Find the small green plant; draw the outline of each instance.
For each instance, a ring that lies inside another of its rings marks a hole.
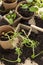
[[[21,62],[21,58],[20,57],[22,53],[21,49],[17,47],[15,50],[15,54],[19,55],[18,56],[17,60],[10,60],[3,58],[0,59],[3,60],[4,60],[8,62],[14,63],[15,62],[19,62],[20,63]]]
[[[6,17],[9,21],[10,24],[14,24],[13,23],[16,18],[16,13],[15,13],[11,11],[10,10],[9,14],[6,15]]]
[[[33,0],[25,0],[29,3],[33,2]]]
[[[34,3],[35,4],[28,9],[32,12],[34,12],[42,19],[43,19],[43,0],[35,0]],[[41,12],[42,14],[40,14]]]
[[[28,9],[30,5],[31,4],[21,4],[19,5],[23,8],[21,9]]]
[[[35,54],[35,50],[39,44],[39,42],[34,40],[32,40],[28,38],[27,37],[26,33],[24,32],[26,31],[23,31],[26,36],[25,38],[24,36],[22,44],[26,46],[27,47],[31,48],[33,53],[31,56],[32,59],[34,59],[38,56],[43,53],[43,51],[39,52],[41,53]]]
[[[25,0],[28,2],[25,4],[26,3],[22,4],[21,5],[22,9],[28,9],[28,11],[36,13],[43,21],[43,14],[42,11],[43,13],[43,0]],[[41,15],[40,13],[41,13],[42,13]]]

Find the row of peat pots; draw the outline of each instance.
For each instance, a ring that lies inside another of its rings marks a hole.
[[[37,65],[43,65],[43,42],[42,44],[43,40],[43,16],[41,19],[41,14],[40,16],[38,11],[38,15],[35,11],[35,13],[32,11],[36,10],[34,11],[38,10],[36,6],[35,5],[35,9],[34,6],[32,9],[32,5],[34,5],[34,3],[30,2],[31,3],[26,2],[29,0],[24,1],[22,0],[4,0],[0,2],[0,49],[1,53],[0,51],[0,57],[2,61],[7,61],[7,62],[4,63],[7,65],[7,63],[8,61],[8,65],[15,65],[14,62],[24,62],[21,60],[25,59],[24,60],[29,57],[29,58],[34,59],[36,60],[33,60],[39,64]],[[11,59],[9,56],[10,56],[10,52],[11,53],[12,60],[13,58],[15,60],[16,57],[17,60],[16,61],[12,61],[8,60]],[[5,52],[9,55],[4,54]],[[16,50],[16,54],[14,53]],[[16,55],[18,55],[18,59],[17,56]],[[7,57],[9,58],[7,59],[6,60]],[[4,59],[3,57],[4,55]]]
[[[12,3],[11,4],[10,0],[7,2],[7,0],[3,0],[0,5],[0,15],[0,19],[3,18],[11,25],[17,21],[19,21],[19,19],[21,23],[24,23],[28,25],[29,24],[33,24],[39,27],[43,28],[43,19],[39,16],[42,16],[38,14],[30,11],[28,8],[28,3],[26,1],[22,1],[18,3],[17,0],[16,1],[14,0],[14,2]],[[2,18],[1,16],[2,14],[3,16]],[[32,6],[31,4],[30,6]],[[8,2],[9,2],[9,3],[8,4]],[[15,5],[14,6],[14,4],[15,4]],[[8,6],[7,7],[7,5],[8,5]],[[14,14],[13,15],[13,13],[14,13]],[[21,20],[22,19],[22,22]],[[31,19],[32,19],[32,20],[31,21]],[[12,1],[13,1],[13,0],[12,0]]]

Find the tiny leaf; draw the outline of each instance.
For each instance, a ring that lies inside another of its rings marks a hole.
[[[29,8],[29,11],[34,12],[38,11],[38,8],[33,6]]]

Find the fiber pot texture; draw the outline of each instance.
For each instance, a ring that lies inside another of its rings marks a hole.
[[[4,41],[0,40],[0,44],[3,49],[13,49],[13,47],[10,40]],[[14,30],[11,26],[7,25],[2,25],[4,26],[0,26],[0,37],[2,34],[2,32],[7,32],[11,31],[14,32]]]
[[[27,20],[31,18],[34,16],[34,13],[33,12],[29,12],[27,13],[28,12],[22,9],[21,9],[21,7],[20,7],[21,4],[26,4],[27,2],[26,1],[22,1],[17,5],[17,7],[16,7],[16,12],[20,17],[22,17],[23,19]],[[28,14],[28,17],[26,16],[23,16]],[[25,14],[23,15],[23,14]],[[22,13],[22,14],[21,14]],[[26,13],[27,13],[27,14]]]
[[[4,9],[11,9],[15,8],[17,4],[17,0],[14,1],[16,2],[11,3],[7,3],[3,1],[4,2],[2,2],[4,7],[6,8]]]

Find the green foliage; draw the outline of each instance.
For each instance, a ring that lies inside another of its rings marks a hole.
[[[25,0],[29,3],[33,2],[33,0]]]
[[[20,48],[16,48],[15,51],[17,52],[15,52],[19,57],[22,53]]]
[[[16,48],[15,51],[17,52],[14,52],[18,55],[17,62],[21,62],[21,60],[20,56],[22,53],[21,49],[20,48]]]
[[[32,5],[29,9],[29,11],[34,12],[38,11],[38,8],[33,6]]]
[[[9,60],[5,58],[2,58],[0,59],[8,62],[12,62],[12,63],[16,62],[20,63],[21,61],[20,55],[23,53],[21,52],[20,48],[16,48],[15,51],[17,52],[15,52],[18,56],[17,60]]]
[[[14,21],[16,17],[16,13],[15,13],[11,11],[10,10],[9,14],[6,15],[6,18],[10,21],[7,21],[11,24],[13,24]]]
[[[13,38],[14,36],[15,38],[19,36],[21,34],[17,32],[14,32]]]
[[[42,20],[43,20],[43,12],[41,12],[39,13]]]
[[[28,9],[30,5],[31,4],[21,4],[20,7],[21,5],[22,9]]]

